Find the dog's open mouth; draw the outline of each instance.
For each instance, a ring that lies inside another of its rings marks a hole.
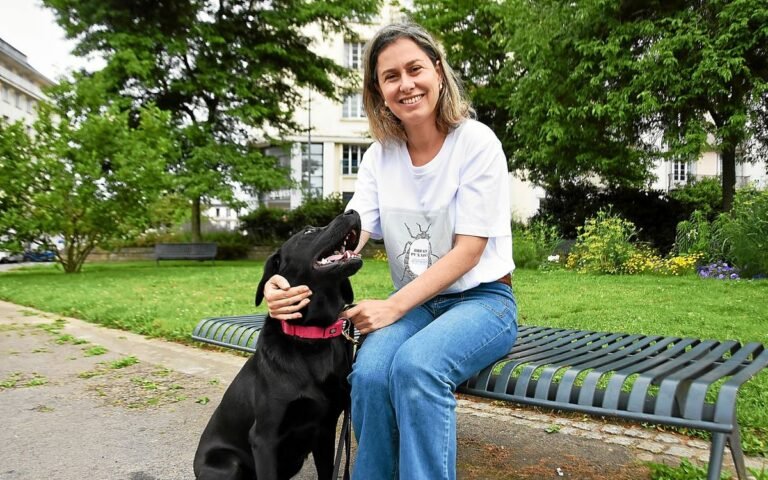
[[[315,265],[319,267],[323,267],[332,265],[347,261],[354,258],[358,258],[361,256],[353,251],[357,245],[359,237],[359,232],[353,228],[345,235],[340,244],[334,246],[330,249],[322,254],[320,259],[316,260]]]

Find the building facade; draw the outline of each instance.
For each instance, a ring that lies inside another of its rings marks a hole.
[[[658,161],[654,170],[655,181],[651,184],[651,188],[668,192],[691,182],[708,178],[721,178],[722,170],[722,160],[719,152],[713,151],[706,151],[695,162],[677,161]],[[768,188],[768,174],[765,161],[753,163],[736,163],[736,189],[748,186],[753,186],[760,189]]]
[[[47,78],[28,63],[27,56],[0,37],[0,118],[12,123],[20,120],[30,126],[36,117],[36,105],[45,98],[42,89],[55,84],[52,80]]]

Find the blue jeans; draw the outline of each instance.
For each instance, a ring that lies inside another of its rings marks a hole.
[[[517,308],[511,287],[494,281],[457,294],[440,295],[411,311],[397,322],[368,335],[359,351],[350,377],[352,402],[351,413],[358,446],[352,478],[362,480],[393,479],[435,480],[440,479],[454,480],[456,476],[456,442],[455,389],[473,374],[509,352],[517,336]]]

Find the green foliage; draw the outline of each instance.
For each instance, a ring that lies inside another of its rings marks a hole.
[[[223,2],[173,0],[158,2],[128,2],[113,0],[44,0],[43,4],[51,9],[69,38],[76,42],[75,52],[80,55],[98,55],[107,62],[103,69],[92,74],[78,76],[78,83],[87,91],[97,84],[127,110],[152,104],[171,115],[180,154],[169,170],[175,175],[175,189],[191,203],[193,232],[200,236],[198,205],[212,198],[227,202],[233,201],[232,185],[237,182],[253,193],[289,186],[289,176],[253,142],[254,131],[284,132],[298,130],[292,115],[302,100],[301,92],[309,89],[333,99],[355,78],[352,71],[312,51],[312,39],[307,32],[340,33],[351,39],[355,36],[346,23],[363,21],[378,10],[379,0],[300,1],[234,0]]]
[[[216,260],[231,260],[247,258],[247,254],[251,247],[249,239],[244,235],[238,231],[220,230],[214,230],[203,233],[205,242],[215,242],[217,245],[217,251]]]
[[[561,239],[556,227],[548,225],[542,220],[533,221],[528,225],[513,225],[513,259],[517,268],[537,268],[543,265],[549,255],[552,255]]]
[[[706,215],[702,211],[696,210],[691,215],[690,219],[680,222],[677,227],[677,232],[674,250],[678,254],[699,254],[704,262],[710,262],[722,258],[722,250],[721,245],[717,244],[714,240],[711,223],[707,219]]]
[[[584,226],[580,228],[576,242],[568,257],[566,266],[582,273],[596,273],[617,274],[625,272],[625,265],[635,251],[632,241],[636,235],[635,226],[629,221],[623,219],[607,210],[600,210],[596,216],[587,220]]]
[[[337,194],[333,194],[325,198],[308,198],[302,205],[291,211],[273,208],[261,207],[241,218],[243,227],[247,232],[251,242],[258,245],[271,245],[283,242],[294,233],[309,225],[316,226],[323,226],[328,224],[338,215],[343,213],[346,205],[341,196]]]
[[[678,467],[663,464],[653,463],[648,463],[651,470],[651,480],[703,480],[707,478],[707,472],[706,468],[700,467],[693,464],[687,459],[683,459]],[[728,473],[721,473],[721,480],[727,480],[731,478]]]
[[[704,214],[709,221],[713,220],[717,213],[721,211],[722,201],[722,187],[717,178],[705,178],[685,185],[682,187],[670,191],[669,196],[679,201],[693,210],[697,210]]]
[[[689,220],[679,223],[675,251],[680,253],[699,254],[704,262],[712,262],[723,260],[737,267],[743,278],[768,274],[768,210],[768,191],[762,191],[751,188],[737,190],[732,211],[720,214],[714,221],[709,222],[703,213],[698,211],[694,212]]]
[[[564,182],[547,190],[547,197],[542,200],[539,210],[535,218],[545,218],[557,226],[564,237],[572,239],[576,237],[577,228],[583,225],[587,219],[596,215],[599,210],[610,208],[612,212],[630,221],[636,226],[638,240],[652,245],[655,249],[666,253],[673,247],[677,223],[687,218],[690,212],[688,207],[661,191],[651,190],[641,190],[627,187],[601,188],[587,182]]]
[[[722,247],[724,259],[737,267],[740,271],[741,276],[747,278],[757,275],[768,275],[768,190],[759,191],[750,187],[737,192],[732,210],[719,216],[713,226],[715,241]]]
[[[502,0],[495,2],[457,2],[449,0],[415,0],[416,17],[442,38],[450,61],[468,75],[463,78],[481,106],[490,98],[499,111],[500,122],[490,122],[503,142],[512,168],[547,186],[597,175],[608,185],[640,186],[649,179],[649,169],[657,158],[692,160],[713,146],[722,153],[724,206],[730,207],[734,189],[736,152],[751,139],[753,146],[745,150],[749,161],[767,157],[768,119],[764,110],[768,82],[762,54],[768,37],[764,27],[768,20],[768,5],[762,0],[653,3],[592,0],[573,2]],[[477,49],[480,66],[471,68]]]
[[[64,249],[58,252],[58,259],[67,273],[78,272],[93,247],[133,235],[150,225],[150,208],[168,186],[165,174],[166,161],[173,149],[167,129],[167,117],[151,106],[132,112],[122,111],[115,106],[92,108],[80,100],[72,84],[64,82],[51,95],[58,105],[40,104],[38,118],[34,125],[35,134],[26,140],[17,127],[10,127],[10,138],[19,143],[13,148],[4,140],[0,147],[4,173],[0,179],[0,190],[11,198],[0,212],[0,234],[17,242],[35,242],[50,250],[57,250],[55,238],[64,239]],[[6,139],[5,126],[0,125],[0,137]]]

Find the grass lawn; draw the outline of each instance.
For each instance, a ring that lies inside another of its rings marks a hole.
[[[524,324],[635,333],[686,336],[723,340],[758,341],[768,345],[768,281],[730,281],[702,280],[693,275],[684,277],[636,276],[594,276],[562,271],[517,270],[512,281],[519,304],[520,321]],[[215,263],[165,262],[158,267],[154,262],[105,263],[86,264],[81,275],[66,275],[54,268],[28,268],[0,274],[0,298],[11,302],[153,336],[187,342],[193,326],[203,317],[242,314],[265,310],[264,306],[254,307],[255,288],[261,277],[262,263],[250,261],[218,262]],[[741,389],[738,410],[745,448],[749,454],[768,454],[768,372],[764,371]],[[352,279],[357,299],[385,297],[392,289],[385,262],[367,259],[364,268]]]

